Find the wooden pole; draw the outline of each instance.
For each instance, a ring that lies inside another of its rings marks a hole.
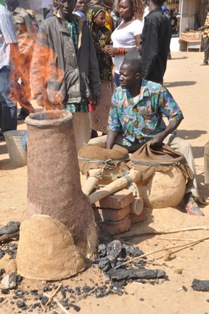
[[[132,183],[133,182],[140,181],[141,176],[140,172],[136,171],[133,169],[131,169],[128,175],[126,175],[114,181],[97,191],[93,193],[89,196],[89,200],[91,204],[93,204],[98,201],[104,198],[105,197],[110,195],[116,192],[117,191],[122,189],[126,187]]]
[[[84,194],[88,196],[93,190],[97,184],[100,178],[101,173],[101,169],[90,169],[89,172],[89,176],[88,178],[82,187],[82,190]]]

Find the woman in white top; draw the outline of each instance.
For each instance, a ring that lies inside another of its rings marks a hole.
[[[136,47],[140,47],[141,36],[143,25],[141,19],[143,15],[143,5],[141,1],[137,0],[119,0],[118,4],[119,6],[120,18],[121,16],[122,20],[118,27],[112,33],[111,37],[113,44],[112,46],[109,45],[105,47],[106,52],[113,58],[114,68],[115,73],[114,74],[114,82],[116,86],[120,86],[119,79],[119,71],[125,55],[131,48]]]

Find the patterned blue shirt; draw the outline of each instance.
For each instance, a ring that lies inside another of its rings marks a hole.
[[[10,13],[4,6],[0,4],[0,69],[4,67],[5,66],[9,67],[10,65],[10,44],[15,43],[17,43],[17,40],[14,26],[11,14]]]
[[[169,121],[174,120],[179,120],[183,119],[183,115],[179,107],[167,89],[160,84],[145,80],[142,80],[142,84],[140,94],[135,97],[132,97],[129,91],[120,87],[116,88],[112,97],[112,107],[110,111],[108,123],[111,130],[122,134],[123,140],[123,145],[131,146],[135,142],[144,143],[154,138],[152,137],[166,129],[166,125],[163,119],[163,116],[167,117]]]

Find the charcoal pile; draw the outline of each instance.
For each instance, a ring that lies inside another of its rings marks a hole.
[[[1,243],[0,250],[0,259],[4,257],[7,253],[8,254],[10,259],[14,259],[16,258],[17,248],[17,244],[15,243],[3,243],[2,245]]]
[[[88,283],[85,282],[77,284],[64,284],[65,280],[60,284],[54,282],[48,282],[36,288],[25,287],[23,278],[16,274],[16,285],[12,289],[11,286],[7,288],[0,287],[0,306],[11,304],[13,313],[34,312],[32,313],[51,311],[52,314],[60,313],[60,309],[64,309],[67,311],[72,309],[77,312],[80,312],[79,301],[93,296],[97,299],[106,297],[112,295],[122,296],[124,294],[128,294],[124,287],[129,283],[136,281],[142,283],[158,284],[160,278],[165,278],[165,272],[161,270],[156,270],[146,269],[146,257],[139,258],[145,253],[137,247],[122,243],[118,240],[114,240],[105,244],[99,244],[97,251],[97,257],[93,263],[92,268],[101,270],[96,281],[90,278]],[[3,243],[0,247],[0,259],[8,254],[10,259],[16,259],[17,243]],[[2,281],[7,275],[3,269],[0,269],[0,280]]]
[[[122,244],[119,240],[115,240],[107,244],[100,244],[98,247],[98,258],[97,260],[99,268],[106,273],[109,280],[114,282],[125,281],[125,283],[133,280],[154,279],[163,278],[166,274],[164,270],[157,269],[145,269],[146,260],[143,258],[139,259],[144,253],[143,251],[136,247],[125,244]],[[130,263],[127,262],[130,260]]]

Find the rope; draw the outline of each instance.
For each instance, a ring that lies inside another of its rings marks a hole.
[[[78,159],[81,161],[92,163],[96,163],[103,164],[103,169],[113,169],[117,166],[114,164],[122,161],[126,161],[125,157],[124,159],[116,160],[109,159],[105,160],[99,160],[95,159],[93,160],[83,157],[78,156]],[[112,166],[111,164],[112,162]]]

